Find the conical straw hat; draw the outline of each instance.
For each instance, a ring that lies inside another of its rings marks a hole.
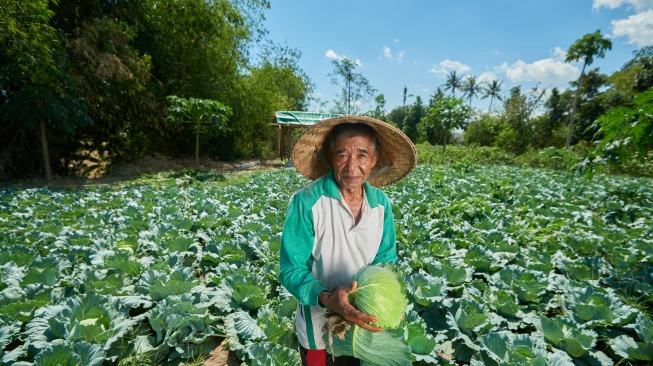
[[[372,118],[361,116],[344,116],[323,120],[304,131],[298,138],[293,147],[292,154],[293,165],[302,175],[311,180],[319,178],[327,174],[332,166],[327,137],[334,126],[344,123],[364,123],[375,129],[379,156],[368,182],[376,187],[381,187],[398,182],[409,174],[417,164],[417,155],[415,147],[408,137],[398,129],[388,123]]]

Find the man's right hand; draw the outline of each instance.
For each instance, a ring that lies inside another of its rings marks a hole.
[[[366,314],[358,310],[350,304],[348,296],[356,289],[358,284],[355,280],[353,283],[348,286],[341,286],[331,293],[324,291],[319,294],[318,298],[321,304],[328,309],[340,315],[345,319],[368,331],[377,332],[383,331],[383,328],[376,327],[369,324],[377,321],[378,320],[375,316]]]

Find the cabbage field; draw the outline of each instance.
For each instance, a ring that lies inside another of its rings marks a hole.
[[[176,365],[200,360],[223,339],[245,365],[299,365],[297,343],[291,327],[296,301],[278,284],[278,252],[286,205],[292,193],[307,182],[292,169],[254,173],[245,182],[225,183],[225,177],[207,172],[166,173],[120,184],[70,189],[0,189],[0,365]],[[397,265],[406,277],[409,307],[401,327],[415,365],[448,364],[497,365],[646,365],[653,361],[653,180],[611,176],[571,177],[559,172],[508,167],[457,165],[421,165],[405,180],[384,190],[393,201],[400,259]]]

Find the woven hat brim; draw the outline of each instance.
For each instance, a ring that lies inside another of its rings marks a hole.
[[[328,147],[325,141],[331,130],[335,126],[342,123],[364,123],[375,129],[377,140],[377,149],[379,153],[379,157],[371,175],[373,178],[369,179],[369,183],[377,188],[393,184],[405,178],[415,167],[417,163],[417,153],[415,147],[408,137],[398,129],[385,122],[365,116],[343,116],[323,120],[304,131],[293,145],[292,156],[293,165],[302,175],[311,180],[315,180],[327,174],[330,169],[316,154],[316,149],[325,158],[327,163],[331,165]],[[375,172],[388,166],[387,170],[375,176]]]

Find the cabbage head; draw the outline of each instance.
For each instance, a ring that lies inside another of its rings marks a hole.
[[[366,266],[360,269],[355,276],[358,286],[349,296],[350,303],[360,311],[369,315],[373,315],[377,317],[378,321],[371,324],[386,329],[393,329],[399,326],[408,304],[405,282],[400,274],[393,269],[391,265],[384,265],[382,266]]]

